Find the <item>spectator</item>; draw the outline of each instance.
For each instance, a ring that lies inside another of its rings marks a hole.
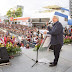
[[[65,28],[64,32],[65,38],[68,34],[68,31],[66,27]]]
[[[71,36],[71,28],[69,28],[68,31],[68,36]]]

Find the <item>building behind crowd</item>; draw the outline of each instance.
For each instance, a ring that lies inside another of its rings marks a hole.
[[[44,19],[44,18],[47,18],[48,19],[48,21],[52,21],[52,17],[56,14],[58,13],[59,19],[60,22],[62,23],[63,27],[64,27],[68,25],[68,16],[69,16],[69,10],[68,9],[62,8],[63,7],[57,6],[57,5],[52,5],[52,6],[45,6],[45,7],[43,7],[44,9],[41,11],[36,12],[32,15],[32,17],[30,18],[35,19],[37,23],[37,25],[42,22],[39,22],[40,20],[37,19]],[[36,24],[34,21],[33,24]],[[45,24],[46,22],[44,23]],[[38,21],[38,22],[37,21]]]

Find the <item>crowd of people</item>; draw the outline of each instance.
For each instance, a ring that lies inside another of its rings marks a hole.
[[[67,36],[72,36],[71,26],[70,28],[69,26],[68,30],[66,26],[64,30],[64,34],[65,38]]]
[[[0,31],[0,44],[2,41],[2,43],[6,42],[5,43],[10,41],[11,42],[16,44],[22,47],[31,48],[29,47],[33,48],[35,47],[35,44],[36,46],[39,42],[42,43],[43,39],[43,34],[40,33],[38,28],[34,27],[29,27],[24,25],[16,24],[0,24],[0,28],[1,28],[7,31],[6,33],[2,31]],[[72,35],[71,30],[71,28],[67,29],[65,26],[64,33],[65,38],[67,36],[71,36]],[[10,33],[12,33],[16,35],[17,35],[17,36],[10,35]],[[18,35],[19,37],[20,36],[22,38],[19,39]]]
[[[4,43],[11,42],[16,44],[17,45],[21,46],[22,49],[22,47],[31,48],[29,47],[33,48],[36,46],[34,45],[36,45],[42,41],[43,39],[43,34],[39,33],[38,28],[34,27],[35,28],[31,27],[28,27],[23,25],[17,24],[11,24],[13,25],[9,24],[0,24],[0,27],[8,32],[5,33],[1,31],[2,36],[1,34],[0,38],[2,43]],[[16,36],[10,35],[10,33],[14,33],[12,34],[18,35]],[[19,38],[20,35],[20,40]],[[2,41],[2,39],[3,39],[3,40]]]
[[[33,28],[23,25],[17,24],[0,24],[0,27],[7,30],[16,34],[22,35],[26,34],[27,31],[36,31],[36,28],[33,29]]]

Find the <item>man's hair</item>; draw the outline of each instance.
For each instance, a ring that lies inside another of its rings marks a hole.
[[[55,15],[52,17],[56,17],[58,20],[59,22],[59,17]]]

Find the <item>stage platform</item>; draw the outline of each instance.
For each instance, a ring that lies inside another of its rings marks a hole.
[[[33,68],[31,67],[34,63],[35,62],[30,59],[35,59],[36,57],[36,51],[33,51],[32,47],[31,49],[22,49],[22,55],[17,57],[15,57],[15,58],[10,60],[11,64],[9,65],[4,66],[0,66],[0,72],[72,72],[72,45],[64,45],[62,49],[59,61],[58,65],[55,67],[49,67],[49,63],[45,64],[41,63],[40,65],[40,63],[34,66]],[[39,59],[45,58],[46,59],[50,61],[53,61],[54,58],[53,53],[52,51],[48,51],[47,49],[43,49],[45,50],[40,50],[39,53]]]

